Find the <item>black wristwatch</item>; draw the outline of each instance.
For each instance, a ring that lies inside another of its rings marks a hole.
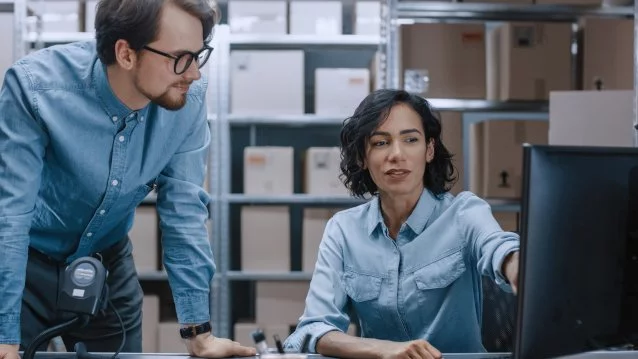
[[[201,324],[187,327],[183,328],[180,328],[180,334],[181,338],[186,339],[192,338],[200,334],[206,333],[211,331],[211,326],[209,322],[208,322]]]

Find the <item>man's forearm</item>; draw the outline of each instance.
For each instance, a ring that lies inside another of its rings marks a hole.
[[[22,297],[24,289],[26,273],[26,267],[28,252],[28,237],[25,235],[20,235],[14,236],[10,234],[0,236],[0,251],[2,258],[0,261],[0,297],[3,297],[0,301],[0,344],[20,344],[20,329],[21,325],[20,316]]]
[[[378,347],[384,343],[381,340],[355,337],[338,331],[331,331],[322,336],[318,341],[316,345],[316,351],[324,356],[353,359],[367,359],[380,357]]]

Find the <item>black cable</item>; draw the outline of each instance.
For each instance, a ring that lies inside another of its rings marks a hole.
[[[120,346],[117,351],[116,351],[112,357],[112,359],[116,359],[118,355],[123,349],[125,345],[126,341],[126,330],[122,319],[117,310],[109,298],[108,301],[108,305],[114,313],[119,321],[122,333],[122,338]]]
[[[53,338],[60,335],[71,328],[78,326],[80,327],[85,326],[88,322],[88,317],[84,316],[79,316],[73,318],[70,320],[50,328],[44,331],[37,336],[25,350],[22,357],[24,359],[33,359],[36,352],[39,347]]]

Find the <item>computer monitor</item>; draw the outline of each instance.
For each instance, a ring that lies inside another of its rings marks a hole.
[[[526,146],[524,148],[524,170],[521,217],[521,243],[517,323],[514,356],[518,359],[547,358],[623,345],[635,341],[638,330],[638,148],[567,147],[563,146]]]

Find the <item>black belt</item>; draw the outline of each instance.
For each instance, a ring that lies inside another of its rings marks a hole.
[[[124,249],[129,242],[128,235],[126,237],[120,240],[113,245],[101,251],[90,254],[90,255],[96,258],[101,260],[104,265],[108,268],[113,260],[117,259],[117,255]],[[63,266],[67,264],[65,260],[59,260],[52,257],[30,246],[29,247],[29,255],[49,264]]]

